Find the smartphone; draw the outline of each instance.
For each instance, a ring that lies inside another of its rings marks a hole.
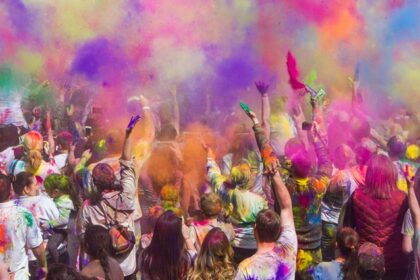
[[[307,131],[311,130],[313,125],[312,122],[308,122],[304,121],[302,124],[302,130],[306,130]]]
[[[243,102],[240,102],[240,105],[243,110],[247,113],[249,114],[250,113],[250,109],[248,105]]]
[[[85,135],[86,137],[90,137],[92,134],[92,127],[90,126],[85,126]]]

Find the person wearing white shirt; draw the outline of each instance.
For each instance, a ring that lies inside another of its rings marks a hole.
[[[13,187],[16,197],[15,204],[25,208],[31,212],[34,217],[36,224],[40,227],[41,223],[46,223],[59,217],[59,212],[53,200],[47,196],[39,194],[37,182],[33,174],[26,172],[22,172],[18,174],[13,182]],[[31,275],[31,279],[37,279],[38,262],[31,250],[28,250],[29,268]],[[43,231],[44,243],[46,246],[49,234]]]
[[[28,257],[25,250],[27,248],[31,249],[44,271],[46,267],[45,255],[41,230],[37,225],[31,212],[24,208],[16,205],[14,200],[10,200],[11,186],[10,178],[6,175],[0,174],[0,263],[4,263],[8,265],[11,278],[18,280],[25,280],[29,279],[28,262]]]

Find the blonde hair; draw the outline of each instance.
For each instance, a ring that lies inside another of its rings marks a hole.
[[[233,254],[233,250],[224,232],[219,228],[214,228],[209,231],[204,240],[200,251],[194,263],[194,265],[189,271],[187,279],[190,280],[225,279],[234,279],[235,268],[232,262]]]
[[[219,214],[222,210],[222,201],[219,195],[215,193],[211,192],[212,193],[207,193],[202,195],[200,199],[200,208],[204,213],[207,217],[214,217],[219,215]]]
[[[41,134],[35,131],[31,131],[27,133],[26,133],[23,138],[23,145],[26,153],[26,157],[27,165],[28,163],[30,169],[35,170],[37,170],[40,166],[43,160],[41,150],[42,152],[43,146],[43,139]]]
[[[243,189],[248,189],[250,181],[251,175],[251,169],[249,164],[247,163],[240,163],[232,168],[231,171],[231,180],[235,187]]]

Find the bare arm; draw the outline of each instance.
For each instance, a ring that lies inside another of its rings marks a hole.
[[[127,160],[127,161],[131,160],[132,156],[132,152],[131,135],[132,130],[136,124],[140,119],[140,116],[138,115],[133,117],[132,117],[128,125],[126,130],[121,159],[123,160]]]
[[[180,131],[180,115],[178,102],[177,97],[177,91],[176,87],[175,87],[171,89],[171,93],[173,101],[173,108],[174,126],[177,131],[178,135]]]
[[[268,91],[269,85],[261,81],[257,82],[254,83],[257,89],[261,95],[261,108],[262,122],[262,126],[264,130],[264,132],[267,138],[269,138],[270,134],[270,115],[271,115],[269,98],[267,93]]]
[[[37,247],[33,248],[32,251],[39,262],[39,265],[44,268],[46,268],[46,261],[45,250],[43,244],[42,244]]]

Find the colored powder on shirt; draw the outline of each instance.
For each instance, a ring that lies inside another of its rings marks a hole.
[[[6,252],[9,246],[9,241],[6,232],[6,228],[5,224],[0,224],[0,253],[2,254]]]
[[[26,212],[25,210],[24,215],[25,219],[28,226],[28,227],[32,227],[34,222],[32,214],[30,212]]]

